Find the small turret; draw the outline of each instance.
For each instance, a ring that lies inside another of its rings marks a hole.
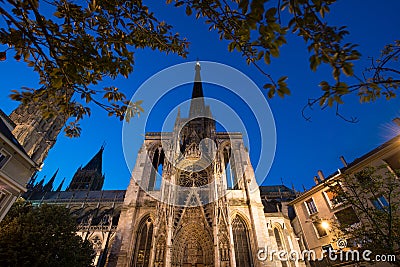
[[[65,181],[65,176],[62,181],[56,190],[56,192],[60,192]]]
[[[49,192],[53,191],[53,185],[56,177],[59,170],[58,168],[56,171],[48,182],[49,183],[46,183],[43,187],[43,191],[45,192]]]

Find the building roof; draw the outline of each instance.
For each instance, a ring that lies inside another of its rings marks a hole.
[[[20,150],[23,154],[29,157],[26,152],[24,148],[22,146],[17,140],[4,122],[2,117],[0,117],[0,133],[12,143],[16,146],[16,148]]]
[[[290,193],[294,193],[292,194],[296,193],[291,189],[284,185],[270,185],[268,186],[261,186],[259,187],[261,194],[266,193],[270,193],[275,192],[273,193],[279,192],[284,193],[282,192]]]
[[[63,191],[59,192],[55,191],[47,192],[35,192],[26,198],[28,201],[37,202],[54,202],[58,203],[67,202],[123,202],[125,196],[126,190],[105,190],[101,191]]]
[[[10,124],[14,129],[16,127],[16,125],[5,112],[2,112],[4,111],[0,109],[0,118],[1,118],[6,121],[6,123]]]

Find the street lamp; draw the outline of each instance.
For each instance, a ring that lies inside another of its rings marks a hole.
[[[329,229],[330,225],[327,221],[322,221],[321,223],[321,227],[326,230]]]

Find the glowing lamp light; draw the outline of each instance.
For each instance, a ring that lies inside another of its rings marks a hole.
[[[325,229],[328,229],[330,225],[329,224],[327,221],[322,221],[321,223],[321,227]]]

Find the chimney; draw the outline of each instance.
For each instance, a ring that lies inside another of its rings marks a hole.
[[[316,176],[314,176],[314,181],[317,186],[320,182],[320,179]]]
[[[344,157],[345,156],[340,156],[340,160],[341,160],[344,166],[345,167],[349,166],[348,165]],[[400,122],[400,119],[399,120]]]
[[[318,170],[318,173],[317,171],[320,181],[326,180],[325,179],[323,172],[321,170]]]

